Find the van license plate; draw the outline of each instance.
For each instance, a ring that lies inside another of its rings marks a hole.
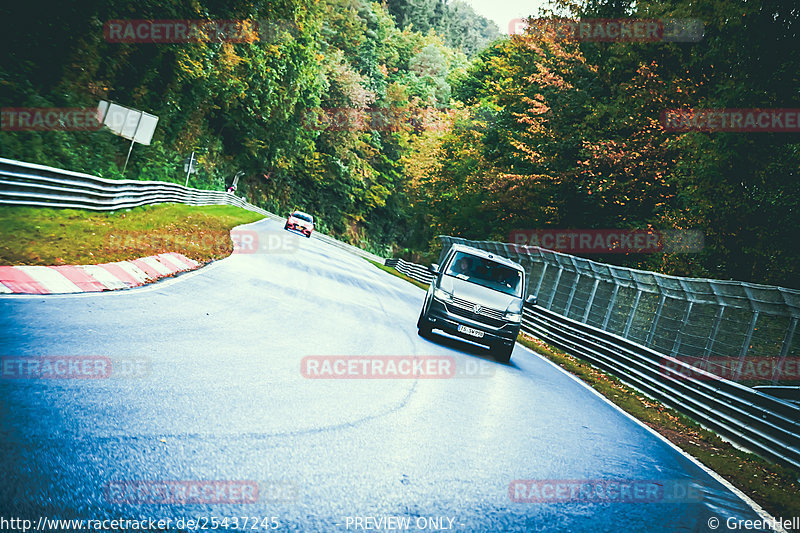
[[[468,327],[460,324],[457,328],[459,332],[479,338],[481,338],[485,335],[483,331]]]

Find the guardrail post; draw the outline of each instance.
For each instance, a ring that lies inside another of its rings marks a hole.
[[[592,307],[594,298],[595,298],[596,292],[600,282],[600,278],[596,278],[594,281],[593,287],[589,298],[587,304],[582,320],[583,324],[587,322],[591,307]]]
[[[628,338],[629,331],[633,321],[634,315],[637,309],[640,299],[642,292],[641,288],[637,292],[631,311],[629,314],[623,333],[623,337]]]
[[[671,352],[671,356],[675,356],[679,354],[681,339],[684,327],[688,321],[693,305],[693,301],[688,301],[688,305],[683,319],[679,327]]]
[[[548,266],[548,262],[543,262],[543,269],[538,281],[535,294],[538,296],[540,291],[543,280],[547,271]]]
[[[738,367],[737,372],[733,379],[738,379],[741,373],[750,345],[755,328],[758,320],[759,312],[754,303],[756,300],[748,287],[744,284],[743,288],[753,309],[753,313],[747,334],[746,334],[740,351],[739,362],[740,363]]]
[[[601,329],[606,330],[608,323],[610,319],[611,313],[615,304],[619,288],[619,285],[615,283],[612,293],[611,297],[610,297],[608,306],[606,311]]]
[[[724,305],[720,305],[716,313],[713,327],[711,333],[708,338],[704,350],[704,360],[707,360],[710,355],[711,355],[713,347],[721,322],[724,313],[725,307]]]
[[[567,300],[564,313],[565,316],[569,316],[569,313],[572,303],[578,284],[580,280],[580,274],[576,274],[577,278],[574,283]]]
[[[666,296],[662,293],[660,296],[660,300],[655,314],[654,319],[649,332],[648,337],[645,344],[649,347],[653,345],[656,330],[666,300]]]
[[[771,383],[774,385],[779,379],[776,375],[775,370],[782,369],[789,351],[793,338],[794,333],[798,322],[798,317],[793,317],[787,329],[781,349],[779,357],[780,359],[779,364],[773,372]]]
[[[578,271],[577,265],[575,264],[574,257],[570,256],[571,261],[575,270],[576,277],[573,283],[572,289],[570,291],[565,307],[564,316],[569,316],[569,313],[576,290],[581,278],[581,275]]]
[[[736,374],[732,378],[734,381],[738,379],[744,366],[744,363],[748,352],[759,314],[759,310],[754,310],[753,313],[748,331],[743,342],[739,357],[739,363]]]
[[[563,271],[563,267],[560,267],[555,280],[552,292],[550,296],[548,304],[546,309],[551,309],[557,290]]]

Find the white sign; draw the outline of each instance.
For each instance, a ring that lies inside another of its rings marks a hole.
[[[115,134],[138,143],[146,145],[150,144],[159,119],[158,117],[147,113],[104,101],[100,101],[98,109],[103,124],[107,127]]]

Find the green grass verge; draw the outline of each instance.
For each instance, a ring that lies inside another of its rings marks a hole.
[[[167,252],[178,252],[200,263],[229,256],[234,249],[228,232],[234,227],[261,219],[261,215],[233,206],[209,206],[197,207],[178,204],[159,204],[111,212],[96,212],[84,210],[0,206],[0,265],[35,265],[94,264],[132,259]]]
[[[366,259],[371,263],[380,269],[402,279],[411,283],[427,291],[429,285],[419,282],[399,272],[393,268],[384,265],[374,261]]]
[[[518,342],[547,358],[585,382],[605,397],[719,474],[773,515],[783,519],[800,516],[800,472],[767,461],[753,454],[740,450],[679,412],[641,394],[622,383],[619,379],[583,361],[521,332]],[[378,267],[427,290],[424,285],[388,267],[370,261]]]
[[[618,378],[528,335],[520,334],[518,342],[549,359],[588,384],[594,389],[624,410],[658,432],[679,447],[719,474],[775,516],[781,518],[800,516],[800,472],[767,461],[753,454],[740,450],[674,409],[669,408],[623,384]]]

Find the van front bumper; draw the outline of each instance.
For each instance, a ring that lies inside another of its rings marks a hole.
[[[441,330],[449,334],[475,342],[490,345],[501,345],[510,346],[514,344],[518,335],[521,324],[514,322],[505,322],[501,325],[487,324],[482,321],[480,314],[469,317],[449,311],[444,303],[434,298],[431,303],[425,317],[429,327]],[[459,331],[459,326],[464,326],[483,332],[483,336],[479,337]]]

